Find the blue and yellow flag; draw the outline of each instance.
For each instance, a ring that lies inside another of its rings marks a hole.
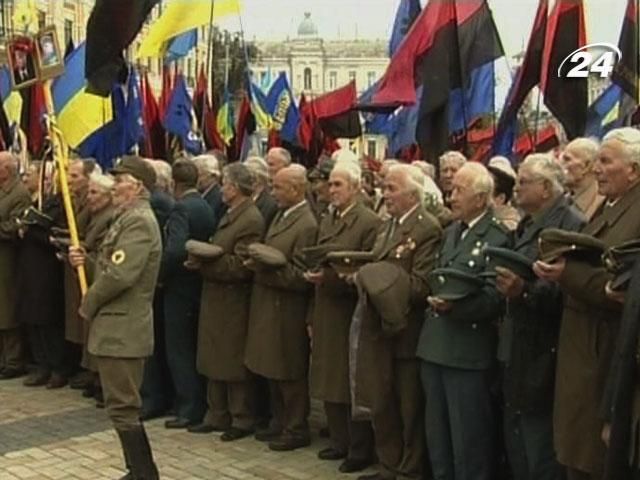
[[[23,101],[22,97],[19,92],[12,89],[11,75],[7,66],[0,67],[0,95],[2,99],[2,105],[4,108],[9,124],[20,124]]]
[[[152,24],[137,53],[137,57],[155,57],[160,58],[165,55],[167,43],[173,38],[195,28],[208,24],[211,19],[216,20],[240,12],[240,0],[217,0],[213,2],[209,0],[174,0],[166,6],[161,16]],[[213,7],[213,15],[211,10]]]
[[[234,128],[234,122],[232,106],[231,105],[229,91],[225,89],[223,100],[223,102],[217,112],[216,122],[218,131],[224,143],[228,146],[235,135]]]
[[[249,91],[249,97],[252,114],[253,113],[256,123],[259,128],[267,129],[267,130],[272,128],[272,121],[271,117],[267,111],[266,102],[266,97],[259,87],[252,82],[250,78],[248,79]]]
[[[266,108],[272,119],[274,129],[280,132],[280,137],[284,140],[291,143],[295,142],[297,138],[297,132],[300,121],[300,114],[296,105],[285,73],[281,72],[269,91],[266,98],[265,104]]]
[[[76,148],[91,134],[111,121],[113,117],[113,110],[111,97],[101,97],[86,92],[86,82],[84,77],[85,67],[85,56],[86,50],[84,42],[73,52],[69,55],[65,62],[65,72],[53,82],[52,93],[54,108],[57,118],[58,125],[66,141],[72,148]]]

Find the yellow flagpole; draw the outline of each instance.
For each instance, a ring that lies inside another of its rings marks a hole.
[[[67,155],[67,149],[63,141],[62,135],[55,123],[55,117],[51,91],[52,80],[47,80],[44,84],[44,94],[48,118],[48,130],[53,149],[53,157],[58,170],[58,177],[70,235],[71,246],[76,247],[80,247],[80,243],[72,200],[68,184],[66,168],[68,164]],[[77,269],[77,271],[81,294],[84,296],[88,288],[87,283],[86,274],[84,266],[80,265]]]

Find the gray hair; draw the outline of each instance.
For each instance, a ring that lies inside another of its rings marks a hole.
[[[424,173],[424,175],[433,179],[435,178],[435,166],[423,160],[415,160],[410,164],[417,167]]]
[[[564,185],[565,177],[563,169],[550,154],[542,153],[535,153],[527,156],[520,166],[520,168],[530,168],[534,176],[549,183],[551,189],[555,196],[562,194],[564,191]]]
[[[587,166],[591,166],[598,157],[599,151],[599,144],[597,140],[590,138],[580,137],[573,140],[566,145],[565,150],[571,150],[577,153],[580,159],[584,161]]]
[[[463,165],[467,162],[467,158],[461,153],[456,151],[448,151],[444,153],[439,157],[439,162],[440,166],[447,162],[452,162],[457,163],[459,167]]]
[[[424,177],[426,177],[419,168],[415,166],[404,164],[395,164],[389,167],[388,174],[399,173],[404,177],[406,184],[406,190],[410,193],[414,193],[421,202],[424,197],[425,189]]]
[[[268,170],[268,166],[266,162],[263,158],[256,156],[250,156],[244,163],[249,170],[253,173],[255,181],[260,184],[267,185],[269,180]]]
[[[337,150],[331,155],[331,159],[337,163],[345,162],[359,164],[359,161],[357,156],[354,152],[347,148],[342,148]]]
[[[152,166],[156,174],[156,188],[165,192],[170,193],[171,188],[173,180],[172,177],[172,168],[170,164],[163,160],[149,159],[144,159],[148,164]]]
[[[232,163],[223,168],[223,175],[226,180],[232,184],[245,196],[251,196],[253,192],[254,176],[250,169],[245,165],[241,163]]]
[[[109,192],[115,183],[114,178],[110,175],[95,172],[91,174],[89,179],[91,183],[93,183],[102,189]]]
[[[475,162],[467,162],[458,170],[457,174],[468,172],[471,174],[472,181],[470,186],[474,193],[487,195],[488,200],[492,199],[494,188],[494,181],[492,176],[488,169],[482,164]]]
[[[202,171],[218,177],[221,175],[220,166],[218,158],[212,154],[203,154],[205,155],[200,155],[192,159],[198,169]]]
[[[306,188],[307,182],[307,169],[303,165],[297,164],[292,164],[287,167],[283,168],[279,173],[283,171],[290,174],[291,183],[303,189]]]
[[[268,151],[267,156],[276,156],[280,158],[284,162],[285,166],[291,165],[292,159],[291,155],[289,151],[281,147],[273,147]]]
[[[640,169],[640,130],[630,127],[625,127],[612,130],[605,135],[603,140],[603,144],[611,140],[617,140],[623,144],[623,148],[627,157],[627,162],[635,166]]]
[[[361,183],[362,171],[359,165],[355,163],[343,161],[342,162],[336,163],[331,172],[333,174],[340,174],[346,177],[350,184],[358,188],[359,188]]]

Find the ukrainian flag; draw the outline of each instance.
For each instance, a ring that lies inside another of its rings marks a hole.
[[[0,95],[2,99],[2,106],[5,110],[8,121],[10,125],[15,124],[20,124],[23,102],[22,97],[18,91],[12,91],[11,75],[7,66],[0,67]]]
[[[76,148],[95,131],[101,128],[113,119],[112,96],[106,98],[85,92],[86,83],[85,76],[85,44],[83,43],[66,58],[64,74],[56,79],[52,86],[52,96],[58,125],[66,141],[72,148]]]
[[[162,14],[152,25],[137,52],[137,57],[164,57],[167,44],[171,39],[193,29],[209,23],[211,19],[216,20],[240,12],[240,0],[234,0],[197,0],[174,0],[167,5]],[[211,10],[213,5],[213,16]]]
[[[257,127],[269,130],[272,126],[273,122],[271,116],[267,113],[266,100],[266,96],[257,85],[255,85],[249,78],[248,82],[249,86],[249,95],[251,110],[255,118]]]
[[[222,139],[226,145],[230,145],[231,141],[235,135],[234,130],[234,122],[233,113],[230,100],[229,92],[225,88],[223,102],[217,113],[216,122],[218,131]]]

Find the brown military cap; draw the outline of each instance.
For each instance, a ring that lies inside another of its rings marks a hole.
[[[539,239],[539,246],[540,260],[547,262],[553,261],[562,256],[566,256],[590,262],[596,265],[601,263],[601,257],[606,249],[606,245],[598,239],[590,235],[554,228],[542,230]]]
[[[496,267],[506,268],[523,279],[527,281],[535,280],[535,275],[532,269],[532,261],[520,253],[504,248],[487,246],[483,250],[486,261],[486,269],[488,274],[494,274]]]
[[[606,269],[614,275],[610,288],[616,291],[625,291],[628,287],[631,279],[634,263],[640,259],[640,239],[635,239],[610,248],[605,252],[602,258]]]
[[[185,247],[188,254],[195,257],[203,259],[215,259],[221,256],[224,252],[223,248],[217,245],[191,239],[186,242]]]
[[[391,335],[400,331],[406,327],[408,320],[407,316],[410,306],[410,298],[411,288],[409,275],[399,266],[389,262],[384,261],[365,264],[360,270],[358,276],[359,283],[368,295],[371,302],[381,319],[381,326],[384,333]]]
[[[276,268],[285,266],[287,263],[287,259],[283,253],[279,250],[270,246],[260,243],[252,243],[247,248],[248,256],[254,261],[263,265]]]
[[[374,257],[371,252],[355,251],[338,251],[328,253],[326,257],[332,268],[339,274],[351,274],[356,272],[364,265],[372,261]]]
[[[124,156],[121,161],[109,172],[114,175],[121,174],[129,174],[141,182],[149,191],[154,189],[156,182],[156,173],[152,166],[142,159],[133,155],[129,156]]]

